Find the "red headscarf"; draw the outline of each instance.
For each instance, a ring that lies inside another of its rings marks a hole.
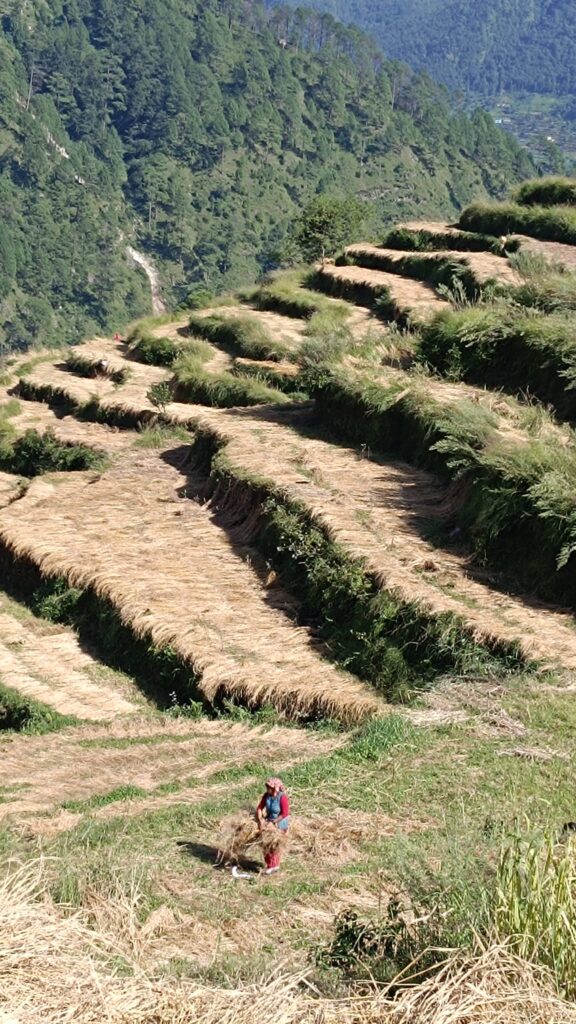
[[[285,786],[281,779],[277,777],[271,777],[266,780],[266,786],[272,788],[275,794],[278,793],[285,793],[286,791]]]

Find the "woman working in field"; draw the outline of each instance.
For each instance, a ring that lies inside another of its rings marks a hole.
[[[281,842],[288,832],[290,810],[288,797],[282,780],[276,777],[272,777],[266,780],[266,789],[256,809],[256,815],[261,834],[265,830],[277,830],[280,834],[278,838],[278,843],[265,844],[264,850],[265,868],[265,874],[271,874],[277,872],[280,867],[282,853]]]

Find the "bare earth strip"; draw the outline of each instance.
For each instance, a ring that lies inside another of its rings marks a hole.
[[[178,782],[190,791],[167,795],[179,801],[198,798],[215,773],[247,763],[262,762],[273,767],[326,753],[338,747],[343,740],[339,737],[323,738],[313,732],[279,727],[267,729],[236,723],[202,720],[197,722],[138,717],[118,720],[107,727],[84,727],[42,737],[19,737],[0,743],[0,792],[7,791],[0,802],[0,817],[25,815],[46,811],[65,801],[80,800],[110,792],[120,783],[151,791],[152,800],[156,788],[170,782]],[[108,815],[115,813],[113,804],[105,809]],[[127,803],[121,801],[118,806],[123,814]],[[230,781],[222,783],[223,789],[230,788]],[[132,802],[137,806],[145,801],[141,799]]]
[[[126,699],[116,690],[109,686],[94,682],[86,670],[99,664],[81,648],[74,634],[64,627],[51,627],[48,632],[40,633],[2,609],[0,604],[0,678],[5,685],[16,690],[28,698],[40,701],[63,714],[96,721],[132,713],[138,710],[138,705]]]
[[[266,409],[209,410],[205,407],[173,403],[166,412],[174,421],[211,431],[228,442],[227,456],[238,473],[266,479],[308,508],[350,554],[363,558],[384,586],[395,590],[407,600],[420,602],[432,612],[456,612],[479,639],[498,639],[518,643],[527,657],[572,669],[576,667],[576,630],[571,616],[532,600],[509,596],[470,577],[466,559],[435,548],[424,539],[419,523],[442,514],[443,490],[431,475],[394,461],[382,465],[359,457],[355,451],[318,440],[302,437],[298,432],[298,413]],[[50,368],[42,364],[33,372],[32,379],[50,379]],[[68,375],[68,393],[73,396],[84,385]],[[103,401],[113,404],[122,403],[123,388],[112,397],[109,390]],[[434,381],[433,388],[453,388],[456,395],[462,395],[461,387]],[[23,502],[18,502],[12,517],[16,530]],[[135,388],[128,399],[131,407],[137,400]],[[5,522],[10,510],[0,516],[0,522]],[[36,514],[32,511],[28,519],[33,522]]]
[[[42,483],[42,497],[36,502],[34,481],[26,497],[4,511],[0,519],[0,537],[16,554],[29,555],[43,572],[64,576],[75,586],[92,588],[111,601],[137,635],[149,638],[159,647],[172,646],[179,657],[197,674],[201,691],[211,700],[221,691],[252,703],[270,702],[281,708],[338,715],[354,721],[379,708],[379,700],[370,690],[323,659],[306,630],[295,626],[284,612],[285,594],[265,589],[252,568],[232,546],[225,533],[212,523],[207,509],[178,497],[186,485],[186,476],[156,454],[129,452],[119,457],[110,471],[96,478],[91,474],[57,474]]]
[[[431,286],[423,282],[402,277],[396,274],[354,266],[339,267],[334,265],[327,264],[317,270],[321,276],[350,284],[364,286],[375,291],[379,288],[387,288],[398,309],[410,313],[416,318],[429,316],[442,309],[451,308],[449,302],[440,298]]]
[[[362,265],[363,257],[376,260],[380,257],[384,260],[399,263],[402,259],[420,255],[435,261],[452,260],[470,267],[479,285],[482,285],[494,280],[506,285],[518,285],[522,279],[504,258],[489,252],[468,252],[445,250],[436,252],[417,253],[386,248],[365,243],[360,243],[348,247],[346,252],[353,256],[358,264]],[[396,272],[401,274],[403,270],[399,268]]]

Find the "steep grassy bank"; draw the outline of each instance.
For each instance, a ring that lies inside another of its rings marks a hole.
[[[476,203],[464,209],[457,224],[466,231],[497,235],[506,235],[512,233],[524,234],[544,240],[576,244],[576,210],[568,206],[527,206],[512,202],[495,204],[485,203]]]
[[[512,194],[515,202],[525,206],[559,206],[563,205],[576,206],[576,180],[565,177],[547,177],[539,179],[534,179],[523,182]]]
[[[220,317],[216,315],[205,317],[198,314],[191,314],[189,325],[191,331],[200,336],[227,350],[233,355],[256,359],[279,361],[288,355],[290,349],[278,339],[274,339],[262,324],[249,317]]]
[[[203,699],[197,688],[197,677],[191,667],[182,663],[169,646],[160,649],[144,634],[139,636],[123,622],[118,610],[109,600],[97,592],[97,588],[80,588],[71,584],[61,576],[50,574],[40,569],[31,558],[16,553],[4,542],[0,542],[0,565],[5,588],[19,600],[25,603],[38,615],[50,621],[71,626],[77,633],[81,641],[97,650],[103,663],[132,675],[141,689],[160,707],[170,707],[176,702],[183,705]],[[25,725],[29,716],[24,708],[22,719]]]
[[[386,234],[382,244],[386,247],[402,250],[410,250],[422,252],[444,250],[459,250],[465,252],[480,252],[487,251],[503,257],[508,251],[514,251],[518,248],[518,244],[511,241],[504,246],[501,240],[492,235],[466,231],[432,230],[424,228],[411,228],[402,225],[394,228]]]
[[[172,386],[175,400],[222,408],[243,407],[264,404],[284,404],[291,401],[282,391],[263,380],[243,375],[240,371],[233,374],[229,372],[211,373],[205,370],[197,356],[185,354],[177,359],[173,365],[174,377]]]
[[[576,580],[573,555],[576,548],[576,516],[571,495],[576,487],[576,450],[539,438],[526,442],[497,433],[494,417],[484,408],[468,400],[446,404],[435,401],[421,384],[408,388],[402,384],[386,387],[361,378],[333,374],[320,374],[315,382],[308,381],[308,388],[315,398],[320,419],[336,437],[402,458],[440,474],[450,486],[448,493],[453,520],[471,539],[478,557],[499,568],[541,595],[576,606]]]
[[[520,667],[522,661],[513,645],[498,643],[478,643],[463,622],[454,614],[434,614],[384,588],[360,561],[350,556],[315,519],[311,512],[265,481],[253,479],[233,469],[215,437],[203,435],[191,450],[195,465],[201,464],[207,476],[205,490],[224,527],[249,538],[279,575],[283,585],[299,599],[303,620],[313,624],[339,664],[370,682],[390,700],[402,700],[443,672],[489,671],[491,665],[506,670]]]
[[[576,392],[572,386],[576,381],[576,341],[573,318],[562,312],[551,314],[504,304],[498,304],[441,312],[421,329],[420,355],[430,367],[446,376],[505,390],[518,395],[530,394],[553,406],[558,416],[564,419],[576,419]]]

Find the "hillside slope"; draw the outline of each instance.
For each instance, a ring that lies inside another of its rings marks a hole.
[[[254,281],[271,263],[295,214],[315,192],[354,194],[369,201],[367,230],[380,231],[399,201],[407,215],[451,217],[469,199],[496,194],[530,171],[528,158],[484,116],[467,119],[451,112],[442,91],[425,78],[394,70],[367,38],[332,23],[318,37],[314,16],[301,15],[302,31],[297,45],[285,45],[283,30],[258,4],[172,2],[169,6],[146,0],[138,10],[93,2],[63,6],[55,0],[22,8],[8,0],[0,27],[0,341],[14,347],[35,341],[60,342],[117,326],[150,308],[144,276],[126,261],[127,243],[141,244],[157,262],[167,303],[183,299],[194,286],[216,290]]]
[[[272,1024],[384,1024],[466,1019],[467,1024],[576,1023],[574,970],[538,926],[538,945],[518,957],[525,913],[534,913],[536,895],[573,869],[573,805],[576,639],[576,403],[566,378],[575,379],[576,245],[484,233],[501,222],[546,236],[571,223],[573,207],[558,208],[558,194],[572,197],[576,183],[538,180],[521,191],[545,205],[475,204],[460,219],[477,221],[476,232],[427,221],[400,225],[379,244],[358,243],[324,266],[273,274],[255,289],[133,325],[126,341],[98,336],[76,347],[7,359],[0,394],[0,567],[0,683],[0,1015],[28,1024],[94,1023],[96,1012],[114,1024],[268,1021]],[[252,816],[265,779],[280,774],[290,796],[290,841],[278,873],[260,871],[268,829],[260,836]],[[536,913],[551,913],[563,949],[576,928],[572,895],[558,885]],[[562,347],[547,344],[547,327],[566,329]]]
[[[573,0],[559,0],[555,4],[542,0],[399,0],[312,0],[311,6],[327,12],[346,23],[353,22],[370,32],[389,57],[404,61],[417,68],[424,68],[452,89],[461,89],[483,95],[495,95],[502,91],[520,91],[548,93],[555,95],[573,94],[576,87],[576,22]]]

